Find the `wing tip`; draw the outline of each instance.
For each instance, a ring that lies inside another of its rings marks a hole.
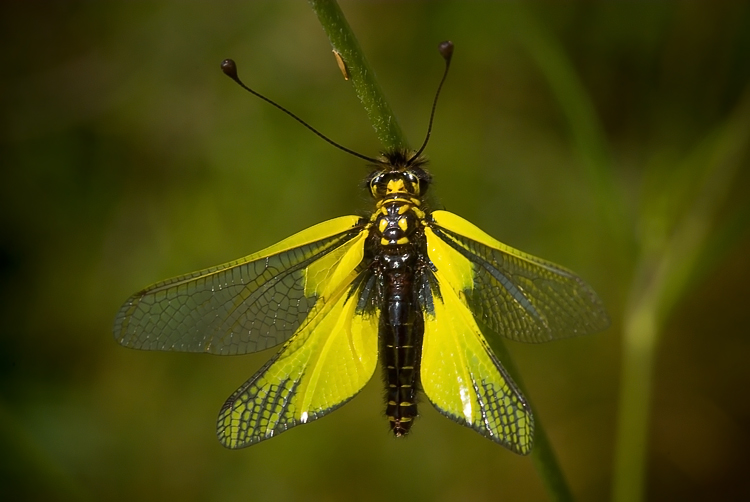
[[[440,408],[432,404],[441,414],[455,422],[476,432],[485,438],[493,442],[502,446],[512,452],[524,456],[529,455],[533,449],[534,437],[534,417],[530,410],[526,407],[523,408],[525,417],[528,424],[526,427],[528,431],[522,433],[518,433],[507,435],[494,431],[481,424],[467,421],[463,416],[455,415]],[[510,438],[516,436],[518,440],[515,441]]]

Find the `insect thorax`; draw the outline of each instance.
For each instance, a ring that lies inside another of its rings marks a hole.
[[[379,245],[389,248],[413,244],[413,237],[421,227],[425,214],[420,206],[431,181],[431,177],[423,167],[425,160],[421,158],[411,158],[407,152],[396,151],[384,154],[384,161],[382,166],[370,175],[368,183],[372,195],[376,201],[376,210],[370,220],[374,231],[380,238]]]

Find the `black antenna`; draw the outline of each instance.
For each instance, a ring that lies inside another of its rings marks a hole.
[[[451,59],[453,54],[454,46],[451,41],[444,41],[439,44],[438,49],[445,61],[445,66],[444,73],[441,80],[434,98],[427,133],[423,143],[417,152],[407,161],[406,166],[410,165],[415,159],[419,157],[426,147],[430,137],[437,103],[440,92],[445,81],[449,70]]]
[[[382,163],[382,161],[360,154],[352,150],[347,148],[332,140],[320,132],[296,115],[282,106],[245,85],[240,79],[237,73],[237,66],[233,59],[225,59],[221,64],[222,71],[231,78],[244,89],[249,92],[274,106],[280,110],[293,118],[324,140],[335,147],[350,154],[367,161],[378,164]]]

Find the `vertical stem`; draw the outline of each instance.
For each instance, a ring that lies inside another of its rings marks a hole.
[[[535,416],[534,448],[531,454],[531,459],[541,478],[552,500],[559,502],[571,502],[573,498],[572,494],[558,462],[557,457],[545,430],[543,428],[536,412],[532,405],[532,410]]]
[[[531,459],[550,496],[551,500],[559,502],[568,502],[573,500],[572,494],[551,443],[533,406],[530,404],[532,413],[535,419],[534,424],[534,445],[531,454]],[[501,340],[494,338],[489,341],[491,348],[501,361],[511,377],[524,394],[528,396],[519,373],[509,354],[505,345]]]
[[[623,336],[623,360],[615,454],[614,478],[612,497],[615,502],[629,502],[643,500],[645,493],[649,423],[656,352],[664,321],[673,307],[688,290],[691,276],[699,266],[701,252],[711,244],[711,233],[719,210],[737,174],[745,164],[745,156],[750,144],[750,88],[749,86],[727,122],[719,126],[701,142],[675,171],[695,176],[696,192],[686,192],[683,210],[673,226],[661,226],[661,234],[641,238],[640,244],[644,251],[636,278],[631,289],[631,305],[626,314]],[[658,213],[643,215],[649,219],[665,219],[664,215]]]
[[[379,139],[386,150],[400,149],[407,148],[408,144],[394,114],[385,98],[384,94],[378,83],[374,72],[370,66],[357,40],[339,6],[335,0],[309,0],[309,3],[316,14],[334,49],[341,57],[347,69],[356,93],[363,105],[370,121]]]
[[[650,408],[652,392],[652,379],[655,351],[655,343],[658,333],[655,304],[650,298],[639,303],[627,317],[623,335],[624,341],[624,349],[621,374],[621,386],[618,407],[619,412],[617,424],[613,490],[612,497],[613,502],[630,502],[643,499],[646,472],[645,463],[647,451]]]
[[[627,235],[627,219],[624,201],[614,176],[608,142],[595,107],[572,63],[559,41],[527,11],[526,5],[519,3],[515,11],[514,21],[519,38],[539,67],[568,122],[572,145],[576,148],[585,175],[607,230],[615,241],[613,245],[619,249],[633,249],[633,243]],[[622,261],[617,266],[622,268],[625,263],[621,254],[614,257]]]

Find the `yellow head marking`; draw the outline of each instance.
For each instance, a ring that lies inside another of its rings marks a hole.
[[[388,182],[386,190],[386,195],[394,194],[399,193],[407,193],[404,183],[403,179],[397,178],[398,179],[393,179]]]

